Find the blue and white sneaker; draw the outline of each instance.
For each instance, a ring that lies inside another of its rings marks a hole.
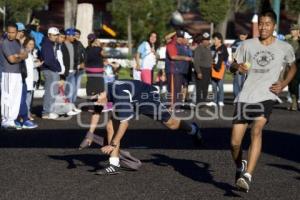
[[[29,120],[28,120],[24,122],[22,128],[27,129],[33,129],[38,127],[38,125],[33,122]]]
[[[22,129],[22,125],[21,122],[17,121],[15,121],[15,129],[20,130]]]

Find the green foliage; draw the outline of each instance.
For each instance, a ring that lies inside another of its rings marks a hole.
[[[5,5],[6,7],[6,15],[7,21],[14,21],[14,22],[18,21],[22,22],[26,22],[27,14],[31,12],[31,10],[37,9],[38,8],[44,5],[49,1],[47,0],[0,0],[0,5],[3,6]]]
[[[200,3],[200,10],[201,14],[205,21],[212,22],[215,24],[218,24],[222,22],[226,16],[227,12],[231,5],[230,2],[230,0],[201,0]]]
[[[289,10],[293,12],[294,13],[299,14],[300,12],[300,1],[298,0],[286,0],[287,5],[289,6]]]
[[[117,29],[118,34],[121,38],[125,39],[127,35],[127,17],[130,16],[132,23],[132,35],[135,40],[136,45],[142,40],[146,39],[147,35],[152,31],[156,31],[161,36],[165,34],[170,31],[170,27],[167,26],[170,20],[171,14],[176,8],[176,0],[125,0],[112,0],[112,2],[108,4],[108,9],[111,13],[113,17],[113,24]]]

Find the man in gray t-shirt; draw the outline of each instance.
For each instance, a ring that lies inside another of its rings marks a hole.
[[[278,98],[277,94],[269,90],[270,86],[278,81],[281,72],[285,67],[287,65],[291,65],[295,61],[295,57],[293,49],[289,44],[283,41],[276,40],[271,44],[267,46],[262,44],[258,38],[254,38],[245,41],[237,50],[235,58],[238,63],[246,63],[249,67],[247,74],[247,78],[245,82],[242,90],[235,100],[237,102],[252,103],[256,103],[268,100],[272,100],[276,101]]]
[[[262,131],[269,118],[272,111],[272,107],[278,99],[278,95],[288,84],[292,79],[296,71],[296,67],[294,63],[295,59],[294,53],[292,47],[287,43],[276,39],[273,35],[276,25],[276,14],[272,11],[265,11],[260,14],[258,26],[260,37],[244,41],[242,45],[238,49],[235,57],[236,61],[231,67],[240,73],[247,74],[247,78],[241,91],[235,100],[235,113],[233,122],[233,126],[231,138],[231,151],[233,159],[236,165],[236,184],[238,188],[247,191],[249,190],[252,177],[254,170],[260,155],[262,143]],[[241,145],[243,138],[249,123],[252,123],[251,138],[251,143],[248,152],[248,162],[243,159]],[[285,80],[279,80],[281,70],[289,64],[290,69]]]
[[[3,40],[2,47],[0,53],[1,58],[3,66],[1,86],[1,113],[2,119],[1,124],[3,128],[15,128],[15,121],[18,117],[21,100],[22,88],[22,80],[20,67],[20,63],[27,58],[27,53],[21,49],[21,46],[16,39],[17,32],[17,28],[15,24],[9,24],[7,27],[7,38]]]

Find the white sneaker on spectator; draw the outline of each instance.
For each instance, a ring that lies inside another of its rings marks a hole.
[[[224,107],[224,103],[222,102],[220,102],[218,103],[220,107]]]
[[[67,113],[68,116],[73,116],[79,114],[79,112],[76,112],[75,109],[72,110]]]
[[[73,110],[74,111],[78,113],[81,113],[83,111],[80,109],[75,107]]]
[[[41,117],[44,119],[56,119],[60,116],[58,114],[54,113],[48,113],[50,114],[46,114]]]
[[[211,107],[212,106],[216,107],[218,105],[214,102],[210,102],[205,105]]]

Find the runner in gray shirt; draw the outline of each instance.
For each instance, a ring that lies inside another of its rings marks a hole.
[[[236,184],[239,189],[243,189],[247,192],[249,191],[252,175],[260,155],[262,143],[262,131],[269,118],[272,111],[272,107],[278,99],[278,95],[288,84],[292,79],[296,71],[296,67],[294,63],[295,59],[293,49],[288,43],[277,40],[273,35],[276,25],[276,14],[271,10],[260,13],[258,26],[260,37],[247,40],[238,48],[236,56],[236,61],[231,68],[237,70],[243,74],[247,74],[247,78],[240,93],[235,100],[235,110],[231,140],[231,153],[236,165]],[[252,123],[251,138],[251,143],[248,152],[248,165],[246,160],[242,160],[242,153],[241,144],[246,130],[249,123]],[[290,69],[285,80],[279,80],[280,72],[286,65],[290,65]]]

